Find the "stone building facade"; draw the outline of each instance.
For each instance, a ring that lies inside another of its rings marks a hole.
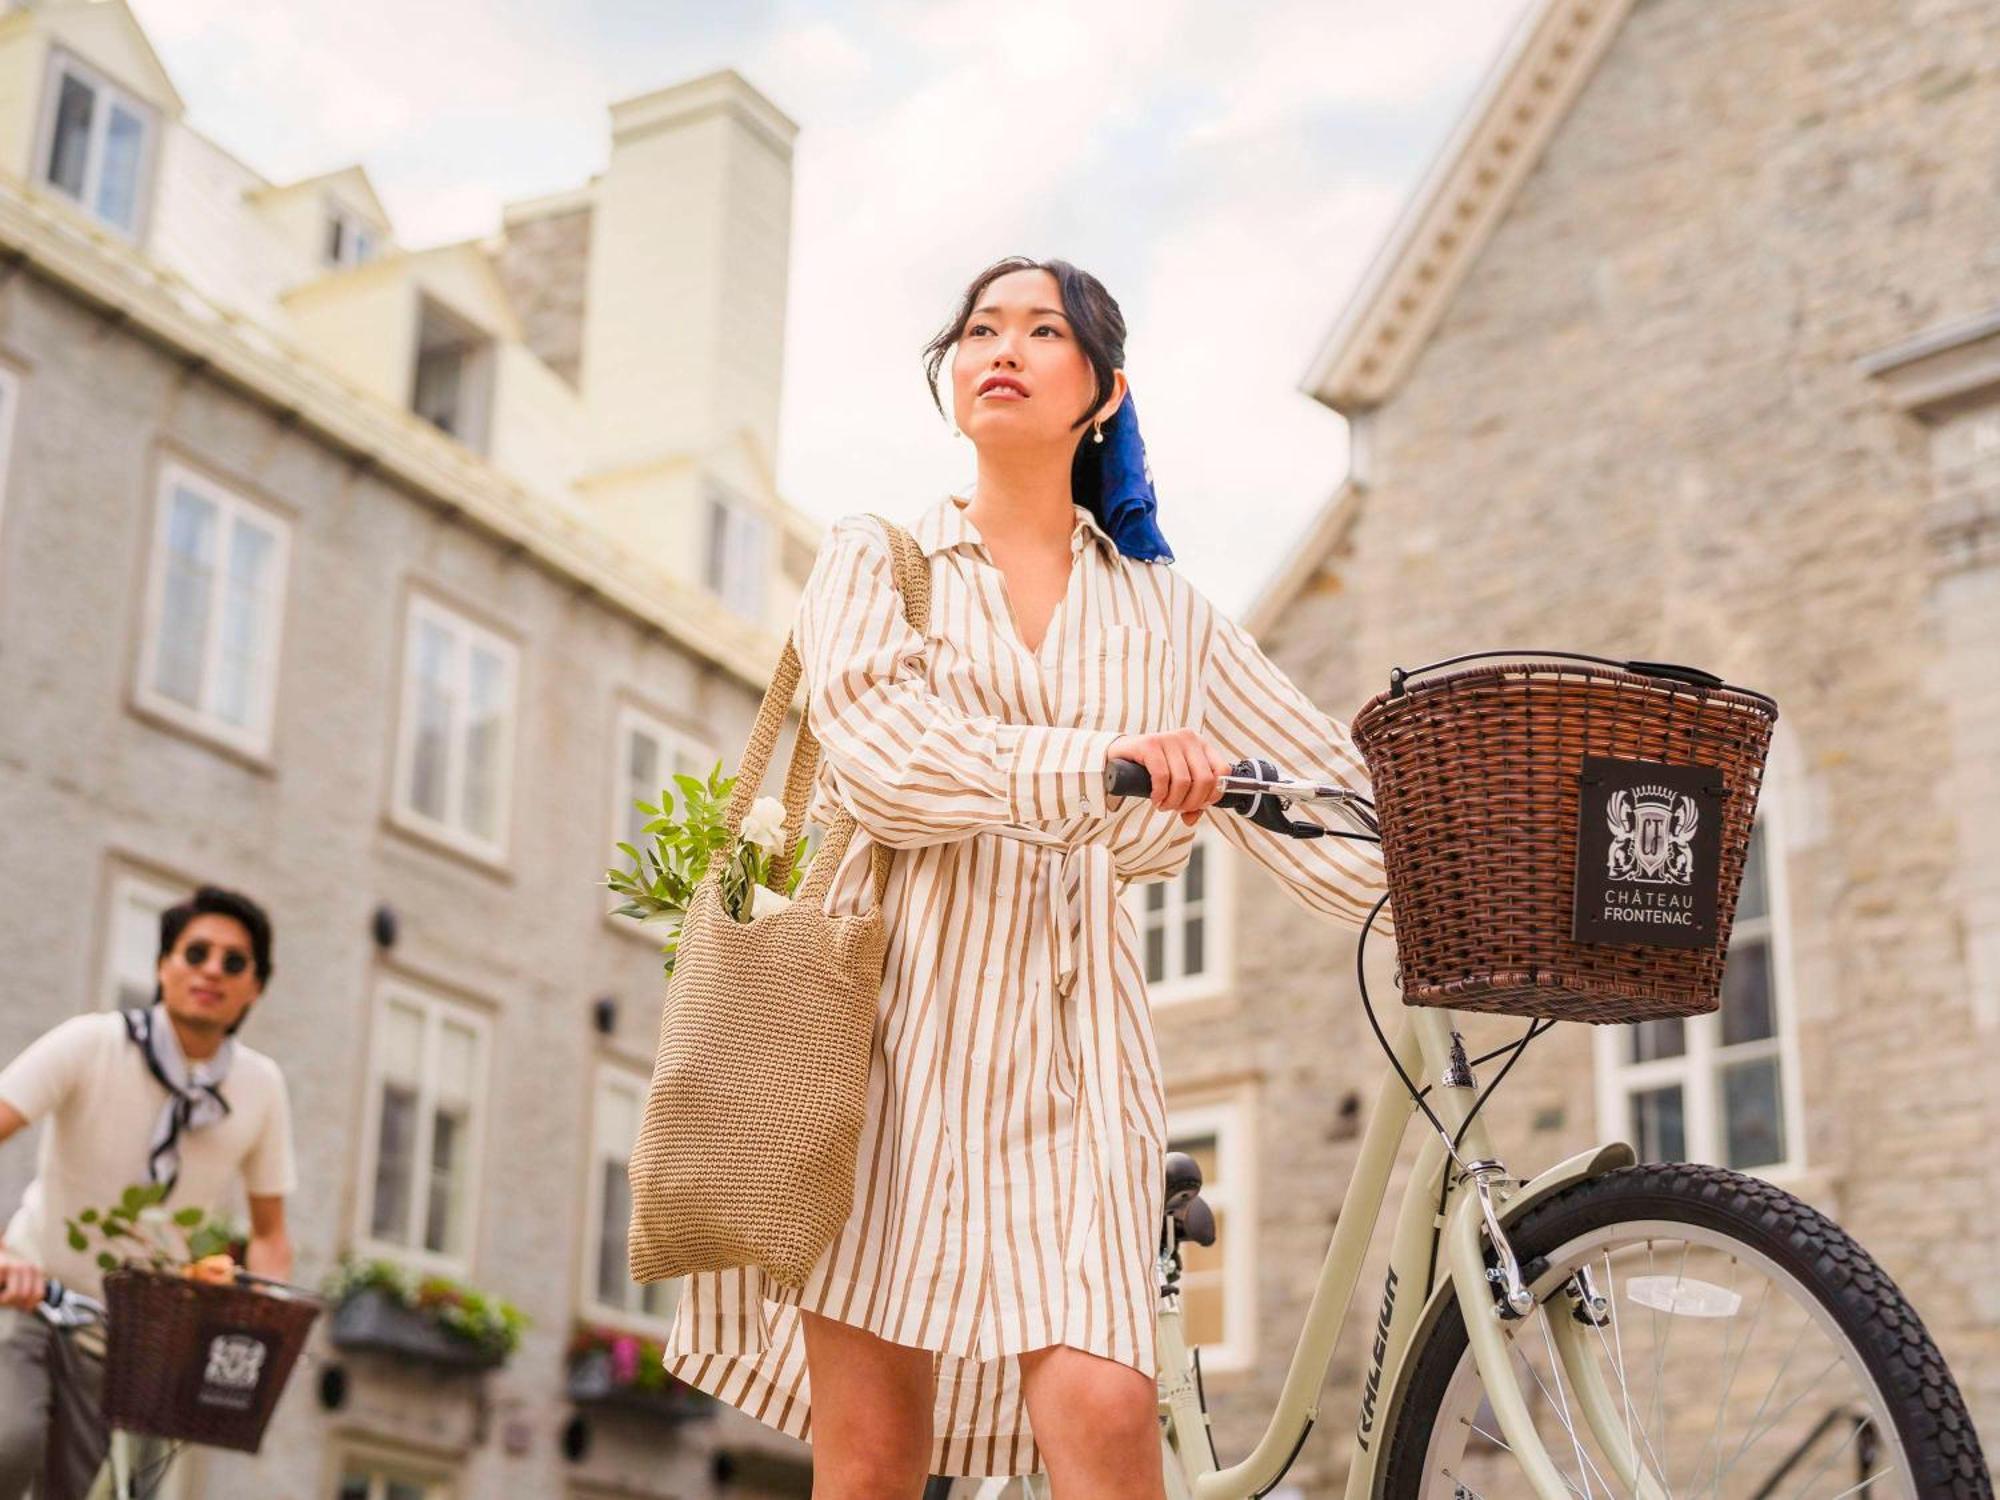
[[[1690,662],[1776,696],[1783,712],[1759,818],[1760,863],[1735,936],[1729,1030],[1707,1017],[1670,1036],[1566,1025],[1538,1043],[1493,1106],[1510,1166],[1534,1171],[1599,1139],[1627,1137],[1651,1154],[1727,1161],[1778,1180],[1845,1224],[1895,1276],[1928,1322],[1989,1438],[2000,1429],[2000,1169],[1990,1148],[2000,1111],[1983,1062],[2000,1031],[2000,442],[2000,209],[1991,144],[2000,132],[2000,12],[1971,0],[1543,0],[1535,5],[1315,360],[1305,388],[1352,422],[1352,472],[1253,610],[1252,628],[1313,699],[1345,719],[1387,684],[1388,669],[1501,646]],[[1208,1377],[1224,1462],[1247,1451],[1278,1387],[1342,1193],[1380,1060],[1353,996],[1353,943],[1256,881],[1235,891],[1231,966],[1199,997],[1156,1010],[1182,1138],[1209,1147],[1219,1119],[1254,1271],[1215,1270],[1238,1284],[1240,1368]],[[1317,1426],[1286,1483],[1300,1497],[1337,1494],[1352,1448],[1374,1272],[1366,1273]]]
[[[287,1206],[299,1281],[314,1285],[349,1251],[453,1277],[518,1304],[531,1320],[522,1346],[500,1369],[476,1376],[332,1345],[324,1320],[257,1456],[190,1453],[179,1494],[319,1500],[469,1500],[473,1496],[678,1497],[804,1493],[805,1449],[726,1408],[683,1423],[577,1403],[566,1382],[574,1331],[664,1332],[673,1293],[624,1280],[623,1158],[651,1061],[663,986],[657,942],[608,910],[601,879],[636,796],[738,753],[776,656],[818,529],[770,490],[788,229],[791,122],[733,73],[712,74],[614,107],[610,169],[577,193],[512,209],[494,241],[406,251],[358,168],[300,184],[267,183],[181,121],[179,99],[123,3],[51,3],[0,11],[0,627],[0,945],[9,975],[0,1057],[80,1010],[148,1001],[159,910],[203,881],[250,891],[273,913],[277,973],[245,1033],[289,1078],[301,1188]],[[0,1198],[10,1209],[34,1168],[32,1140],[0,1149]],[[688,387],[672,435],[650,432],[631,388],[669,400]],[[638,285],[634,235],[656,246],[675,283]],[[675,297],[700,304],[697,343],[674,337]]]

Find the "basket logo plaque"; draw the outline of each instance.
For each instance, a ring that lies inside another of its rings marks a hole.
[[[1700,948],[1715,942],[1723,779],[1720,769],[1586,755],[1579,779],[1579,819],[1573,936],[1580,942]]]
[[[234,1330],[213,1331],[206,1344],[206,1358],[196,1399],[201,1405],[238,1410],[248,1409],[254,1401],[271,1353],[270,1340],[266,1336]]]

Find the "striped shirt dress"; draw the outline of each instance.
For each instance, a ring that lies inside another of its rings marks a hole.
[[[1076,506],[1068,584],[1037,650],[1016,634],[1002,574],[956,495],[944,495],[910,527],[932,572],[933,604],[926,636],[904,622],[886,533],[867,515],[846,515],[831,526],[799,603],[794,632],[823,759],[809,814],[821,822],[838,803],[859,825],[825,902],[831,913],[867,910],[870,849],[878,840],[896,849],[884,905],[887,953],[851,1218],[798,1292],[748,1268],[687,1277],[666,1346],[666,1370],[794,1436],[811,1439],[810,1389],[798,1306],[934,1354],[933,1473],[1012,1476],[1043,1468],[1020,1389],[1018,1354],[1062,1343],[1156,1374],[1154,1264],[1162,1211],[1165,1101],[1135,926],[1119,897],[1130,882],[1166,880],[1185,867],[1198,828],[1138,797],[1108,798],[1101,779],[1108,745],[1121,735],[1193,726],[1228,756],[1264,755],[1292,774],[1366,788],[1366,770],[1343,725],[1318,710],[1238,627],[1169,566],[1125,558],[1086,508]],[[1224,812],[1205,816],[1310,912],[1357,926],[1385,888],[1377,849],[1355,840],[1292,840]]]

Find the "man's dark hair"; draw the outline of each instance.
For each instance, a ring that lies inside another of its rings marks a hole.
[[[945,416],[937,382],[945,359],[962,334],[978,300],[994,279],[1018,270],[1043,270],[1054,276],[1072,332],[1094,375],[1095,389],[1092,399],[1071,425],[1080,437],[1072,456],[1072,499],[1095,511],[1102,496],[1101,466],[1082,431],[1091,416],[1113,393],[1113,373],[1125,365],[1126,324],[1120,306],[1097,277],[1062,259],[1039,260],[1015,254],[995,262],[979,272],[962,295],[955,316],[941,328],[924,349],[925,376],[936,407]]]
[[[210,885],[203,885],[190,898],[161,912],[159,959],[163,959],[173,952],[187,926],[196,916],[213,914],[232,918],[242,925],[250,936],[253,964],[260,990],[267,984],[274,967],[272,959],[273,936],[269,917],[260,905],[244,894]],[[161,999],[161,990],[156,983],[155,1004]]]

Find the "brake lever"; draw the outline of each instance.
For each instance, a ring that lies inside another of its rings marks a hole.
[[[1312,839],[1326,836],[1330,830],[1316,824],[1289,818],[1282,800],[1274,795],[1232,791],[1219,798],[1215,806],[1219,809],[1246,815],[1251,823],[1295,839]],[[1244,759],[1235,763],[1228,775],[1268,781],[1283,779],[1276,765],[1263,759]]]

